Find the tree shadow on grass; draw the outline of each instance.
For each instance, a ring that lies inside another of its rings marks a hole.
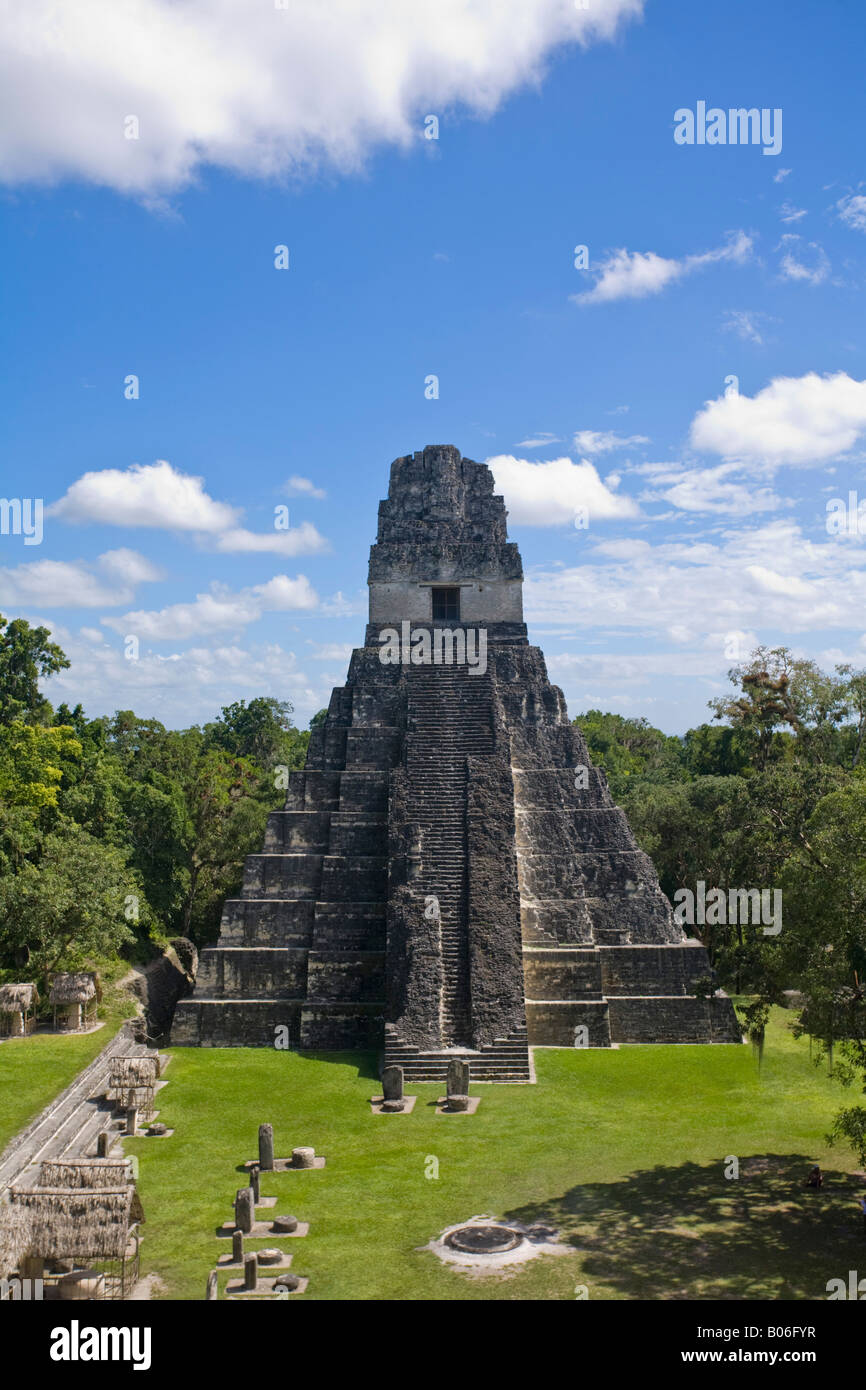
[[[623,1296],[638,1299],[826,1299],[826,1282],[859,1267],[866,1276],[866,1241],[857,1200],[866,1190],[864,1177],[827,1169],[823,1188],[815,1191],[802,1186],[814,1159],[802,1154],[766,1154],[740,1159],[739,1178],[726,1179],[724,1159],[708,1165],[689,1163],[637,1172],[621,1181],[574,1186],[561,1197],[509,1211],[506,1219],[554,1225],[565,1242],[581,1253],[583,1278],[603,1285]]]

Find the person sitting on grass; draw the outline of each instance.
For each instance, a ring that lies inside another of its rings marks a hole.
[[[824,1180],[824,1176],[821,1171],[819,1165],[814,1165],[811,1170],[806,1181],[805,1185],[810,1188],[818,1189],[822,1188]]]

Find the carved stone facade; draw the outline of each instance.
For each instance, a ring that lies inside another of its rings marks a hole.
[[[528,1044],[609,1046],[613,1042],[740,1042],[732,1002],[723,994],[705,995],[711,970],[703,946],[684,938],[656,876],[568,717],[562,692],[548,681],[542,652],[529,644],[522,618],[522,565],[517,547],[506,539],[506,510],[488,469],[443,445],[395,461],[370,560],[370,618],[363,647],[353,651],[346,685],[333,691],[326,721],[312,734],[305,770],[292,774],[285,808],[270,815],[263,852],[247,859],[240,899],[226,902],[219,943],[203,951],[195,995],[177,1007],[171,1041],[191,1045],[273,1045],[280,1025],[294,1047],[325,1050],[384,1045],[386,1063],[402,1065],[407,1079],[443,1080],[454,1049],[465,1050],[474,1079],[528,1080]]]

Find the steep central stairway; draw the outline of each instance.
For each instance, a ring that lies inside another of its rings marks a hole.
[[[467,854],[465,812],[467,793],[466,756],[493,752],[492,691],[487,675],[469,675],[466,665],[419,666],[410,670],[406,762],[410,788],[409,815],[421,828],[422,874],[417,888],[426,896],[435,896],[439,904],[444,982],[441,1003],[442,1042],[449,1047],[471,1046],[467,912]]]
[[[530,1081],[526,1031],[473,1049],[468,932],[467,759],[494,753],[493,696],[489,674],[472,675],[466,665],[416,666],[409,670],[406,763],[409,787],[408,816],[421,830],[421,872],[415,887],[420,896],[436,898],[439,903],[443,984],[440,1011],[442,1051],[426,1051],[402,1041],[391,1024],[385,1027],[385,1063],[402,1065],[407,1081],[444,1081],[449,1061],[455,1057],[469,1062],[472,1080]]]

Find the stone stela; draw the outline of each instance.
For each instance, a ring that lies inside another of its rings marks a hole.
[[[445,1082],[455,1055],[473,1081],[530,1081],[528,1045],[606,1047],[616,1043],[740,1043],[733,1003],[724,994],[705,994],[711,973],[704,947],[686,937],[600,771],[592,767],[581,732],[570,723],[561,690],[549,683],[541,650],[529,644],[522,611],[522,562],[516,545],[507,539],[505,506],[488,467],[463,458],[454,446],[438,446],[395,460],[369,559],[370,610],[364,645],[352,652],[347,683],[333,691],[326,720],[312,734],[304,771],[292,772],[285,807],[270,814],[262,853],[247,857],[241,896],[225,904],[218,944],[202,951],[195,994],[176,1006],[172,1045],[273,1046],[279,1029],[300,1049],[383,1048],[386,1067],[399,1066],[406,1080]],[[484,672],[459,663],[382,663],[380,634],[409,629],[485,630],[487,647]]]

